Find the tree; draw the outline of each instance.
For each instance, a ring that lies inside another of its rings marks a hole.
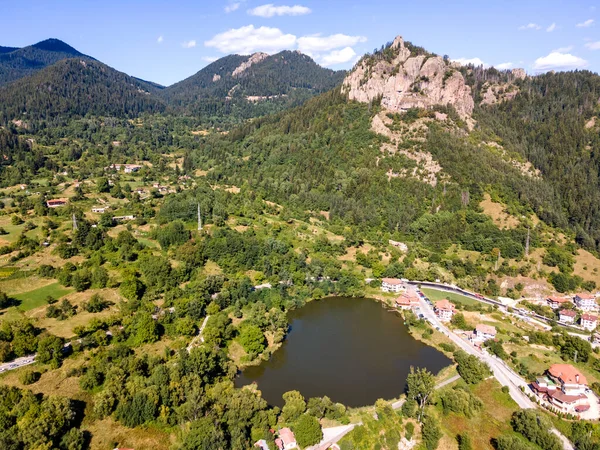
[[[12,303],[10,298],[9,298],[5,292],[0,291],[0,309],[3,309],[9,307],[11,304]]]
[[[127,299],[132,301],[139,300],[142,296],[144,292],[145,288],[144,284],[138,279],[134,277],[130,277],[121,282],[119,289],[120,293]]]
[[[210,416],[206,416],[199,419],[191,423],[188,432],[184,434],[182,441],[180,446],[181,450],[223,450],[228,447],[223,430],[219,421]]]
[[[289,391],[283,394],[283,398],[285,403],[282,409],[281,414],[282,419],[286,422],[293,422],[299,418],[306,410],[306,403],[304,399],[300,392],[293,390],[295,391]]]
[[[255,325],[243,325],[241,328],[239,338],[240,342],[248,354],[250,358],[254,358],[264,350],[266,346],[266,339],[263,333],[260,328]]]
[[[39,372],[31,370],[25,370],[21,375],[19,379],[22,384],[25,385],[30,385],[37,382],[40,379],[41,375]]]
[[[83,450],[85,447],[85,439],[84,432],[75,428],[71,428],[67,433],[63,435],[60,442],[60,446],[61,450]]]
[[[550,421],[538,411],[533,409],[515,411],[513,414],[511,421],[514,431],[520,433],[530,441],[546,450],[561,450],[563,447],[559,438],[550,431],[553,427]]]
[[[159,338],[157,325],[156,322],[149,313],[140,311],[135,316],[132,325],[132,339],[133,345],[138,346],[143,344],[156,342]]]
[[[457,371],[464,381],[470,384],[474,384],[478,383],[490,375],[490,370],[487,364],[479,360],[476,356],[467,354],[464,350],[459,350],[454,353],[455,360],[458,364]]]
[[[142,392],[134,394],[132,399],[120,402],[115,412],[116,418],[126,426],[132,428],[141,425],[154,419],[156,411],[156,407],[153,401],[149,398],[147,394]]]
[[[108,179],[105,177],[100,177],[97,182],[97,192],[100,193],[106,193],[110,191],[110,185]]]
[[[461,313],[457,313],[452,316],[451,322],[454,326],[462,330],[468,330],[473,328],[467,323],[465,318],[463,314]]]
[[[320,425],[318,419],[313,416],[306,414],[302,414],[292,427],[293,432],[300,447],[305,448],[319,443],[323,437],[323,433]]]
[[[423,419],[422,424],[422,439],[426,449],[429,450],[434,450],[437,448],[439,441],[442,437],[442,433],[440,429],[438,424],[432,416],[425,415]]]
[[[42,338],[41,338],[38,344],[36,360],[37,361],[43,364],[49,363],[55,368],[60,366],[64,354],[63,339],[53,335],[48,335]]]
[[[109,307],[110,303],[106,300],[96,293],[91,297],[89,301],[82,304],[82,308],[86,311],[92,313],[96,313],[100,312]]]
[[[530,444],[527,443],[521,439],[515,436],[509,435],[504,435],[499,437],[496,441],[496,450],[530,450],[531,448]]]
[[[417,419],[422,422],[424,409],[428,402],[431,394],[435,387],[435,380],[434,375],[425,368],[415,368],[411,366],[410,368],[410,372],[407,378],[407,397],[417,402],[419,410]]]

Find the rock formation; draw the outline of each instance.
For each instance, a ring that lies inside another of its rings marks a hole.
[[[269,56],[265,53],[258,52],[251,55],[250,58],[243,63],[238,66],[232,73],[232,77],[237,77],[241,75],[249,68],[254,64],[258,63]]]
[[[345,79],[343,85],[350,99],[366,103],[381,97],[381,105],[386,109],[392,111],[405,111],[412,107],[430,108],[436,105],[452,105],[463,119],[470,118],[474,105],[471,89],[466,83],[461,73],[452,67],[441,57],[428,54],[417,54],[405,45],[404,40],[398,35],[387,54],[393,54],[393,58],[386,58],[381,55],[374,55],[363,59]]]

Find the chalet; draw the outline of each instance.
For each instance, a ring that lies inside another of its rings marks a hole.
[[[490,325],[482,324],[478,324],[475,329],[473,336],[473,340],[481,342],[487,341],[487,340],[496,338],[497,331],[495,327]]]
[[[546,299],[547,304],[551,307],[551,308],[556,309],[563,307],[564,307],[564,305],[571,302],[570,299],[561,297],[551,296]]]
[[[405,289],[405,285],[403,281],[399,279],[395,278],[382,278],[381,290],[384,292],[390,292],[399,293]]]
[[[117,171],[121,171],[121,170],[125,173],[133,173],[139,171],[142,167],[141,165],[133,164],[113,164],[109,166],[108,165],[107,170],[109,170],[113,169]]]
[[[583,293],[574,295],[574,302],[577,307],[583,311],[591,311],[597,309],[597,305],[595,296],[591,294]]]
[[[447,322],[451,320],[455,311],[455,307],[448,299],[444,299],[435,303],[435,312],[438,317],[440,321]]]
[[[577,315],[576,311],[564,309],[559,312],[559,321],[565,323],[574,323]]]
[[[584,375],[580,373],[578,369],[568,364],[553,364],[547,371],[547,375],[536,379],[531,386],[536,393],[555,407],[564,412],[577,413],[588,410],[590,406],[585,392],[587,388],[587,381]]]
[[[279,437],[276,441],[276,445],[277,444],[280,449],[285,450],[298,448],[298,447],[294,433],[290,429],[286,427],[279,430]]]
[[[46,205],[50,208],[54,208],[66,205],[68,203],[68,199],[64,198],[61,198],[57,199],[48,200]]]
[[[591,331],[593,331],[597,326],[598,317],[594,315],[585,313],[587,314],[582,314],[581,318],[580,319],[580,325],[585,329]]]
[[[419,306],[419,298],[417,294],[414,290],[408,290],[400,295],[395,301],[397,307],[403,310],[409,310],[415,308]]]
[[[102,214],[108,210],[110,208],[105,206],[104,206],[102,207],[92,207],[91,211],[94,213],[98,213]]]

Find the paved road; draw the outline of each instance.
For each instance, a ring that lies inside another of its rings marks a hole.
[[[317,444],[313,446],[305,448],[307,450],[323,450],[327,449],[332,445],[336,443],[357,426],[362,425],[362,423],[355,423],[357,424],[352,424],[335,427],[327,428],[323,428],[323,439]]]
[[[3,364],[0,364],[0,373],[2,373],[11,370],[17,369],[34,363],[36,355],[25,356]]]

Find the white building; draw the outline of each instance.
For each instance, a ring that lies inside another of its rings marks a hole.
[[[435,303],[435,312],[438,317],[440,321],[447,322],[451,320],[455,312],[455,307],[448,299],[444,299],[439,301]]]
[[[384,292],[388,292],[399,293],[405,289],[405,285],[403,281],[399,279],[395,278],[382,278],[381,290]]]
[[[561,310],[559,313],[559,321],[565,323],[574,323],[576,318],[577,314],[574,310],[568,310],[564,309],[566,310]]]
[[[486,341],[490,339],[495,339],[496,337],[497,331],[495,327],[490,325],[482,324],[478,324],[475,329],[473,337],[474,340],[482,342]]]
[[[593,331],[597,326],[598,317],[594,315],[588,314],[583,314],[580,319],[580,325],[585,329],[591,331]]]
[[[597,309],[597,305],[595,296],[591,294],[583,293],[574,295],[574,302],[577,307],[583,311],[592,311]]]

